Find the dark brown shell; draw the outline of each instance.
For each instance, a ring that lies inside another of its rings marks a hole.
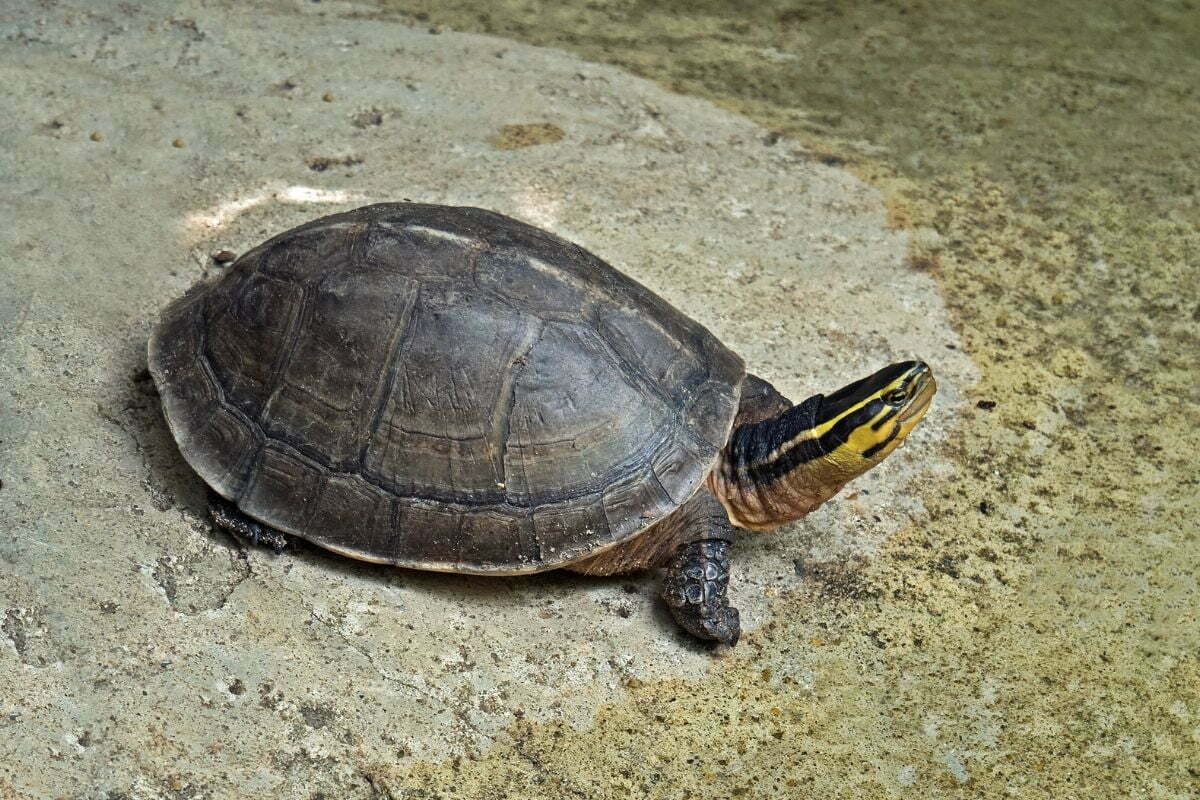
[[[168,308],[149,342],[149,363],[171,429],[186,460],[208,484],[247,514],[276,528],[356,558],[425,569],[499,573],[531,572],[562,566],[632,537],[688,499],[701,483],[727,439],[737,406],[743,363],[708,332],[651,292],[572,243],[509,218],[480,209],[381,203],[316,220],[271,239],[242,256],[224,277],[194,289]]]

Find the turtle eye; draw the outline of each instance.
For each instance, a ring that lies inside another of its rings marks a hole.
[[[907,393],[902,389],[896,389],[885,394],[883,399],[889,404],[894,405],[900,405],[907,399]]]

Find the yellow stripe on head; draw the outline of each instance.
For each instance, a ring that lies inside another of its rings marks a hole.
[[[903,362],[888,367],[826,398],[826,407],[830,416],[822,425],[830,439],[842,441],[829,455],[837,461],[857,462],[860,473],[878,463],[899,446],[928,410],[937,386],[929,367],[921,362]]]
[[[911,361],[891,365],[828,396],[816,395],[770,419],[738,426],[731,436],[719,467],[710,475],[709,484],[736,526],[755,530],[767,530],[805,515],[837,493],[846,483],[875,466],[903,442],[929,408],[937,386],[927,364]]]
[[[900,444],[928,409],[937,385],[930,370],[923,362],[910,361],[891,365],[830,395],[812,397],[785,413],[783,424],[774,428],[776,437],[769,450],[753,461],[751,468],[758,482],[770,482],[803,465],[821,461],[826,469],[850,477],[860,474],[883,459]]]

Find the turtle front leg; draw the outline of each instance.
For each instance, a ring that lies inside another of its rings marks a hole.
[[[265,545],[279,553],[285,549],[287,540],[284,534],[260,523],[245,515],[232,503],[210,490],[209,497],[209,512],[215,524],[254,546]]]
[[[720,539],[704,539],[683,544],[668,569],[663,588],[663,596],[677,622],[688,632],[701,639],[717,641],[731,647],[737,643],[740,635],[740,616],[738,610],[729,604],[727,594],[730,564],[729,554],[731,543]]]
[[[683,628],[698,638],[717,641],[732,646],[738,639],[740,632],[739,613],[728,604],[729,555],[734,533],[724,508],[707,489],[701,489],[688,501],[640,535],[588,559],[570,564],[566,570],[589,575],[616,575],[657,567],[666,567],[663,596],[674,617]]]
[[[668,565],[663,587],[663,597],[677,622],[686,630],[698,638],[720,642],[731,647],[736,644],[740,635],[740,618],[738,610],[729,604],[727,593],[730,574],[730,554],[733,537],[733,531],[723,507],[711,494],[701,489],[681,510],[688,512],[685,530],[686,539],[678,547],[673,558]]]

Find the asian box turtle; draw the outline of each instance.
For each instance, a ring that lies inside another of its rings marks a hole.
[[[282,547],[287,533],[354,558],[418,569],[506,576],[562,568],[599,576],[665,566],[664,597],[678,623],[697,637],[733,645],[740,634],[739,616],[727,599],[730,550],[737,530],[769,530],[810,512],[895,449],[925,414],[936,388],[929,368],[918,360],[893,364],[834,393],[791,404],[700,324],[581,247],[532,226],[482,209],[404,203],[373,205],[311,221],[245,252],[221,277],[197,286],[166,309],[149,342],[149,365],[171,430],[185,459],[212,489],[210,509],[215,523],[253,541]]]

